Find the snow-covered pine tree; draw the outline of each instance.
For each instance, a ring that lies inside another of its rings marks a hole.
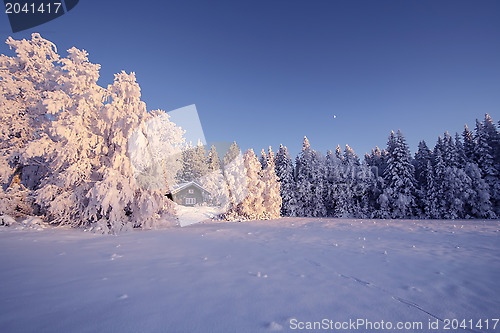
[[[387,148],[388,155],[387,166],[385,170],[384,177],[386,185],[385,193],[389,201],[391,213],[393,218],[405,218],[413,216],[415,205],[415,196],[414,198],[415,189],[414,168],[411,162],[411,157],[408,146],[402,133],[399,129],[396,135],[392,131],[389,137]]]
[[[297,216],[312,216],[312,204],[313,196],[311,180],[311,167],[313,151],[312,150],[308,138],[304,137],[301,153],[296,157],[296,165],[297,199]]]
[[[192,142],[189,142],[183,150],[181,154],[182,163],[182,167],[179,169],[176,180],[177,183],[183,183],[187,182],[192,181],[196,178],[195,173],[194,163],[195,159],[195,147],[193,147]]]
[[[311,205],[311,216],[318,217],[322,217],[327,215],[327,211],[325,206],[324,197],[325,199],[326,190],[324,186],[326,169],[325,171],[325,159],[321,153],[316,151],[312,151],[310,171],[311,197],[310,207]]]
[[[427,187],[428,179],[427,175],[428,169],[428,163],[432,161],[432,152],[428,147],[425,141],[420,141],[418,146],[418,150],[415,154],[414,160],[416,184],[416,200],[417,214],[425,216],[425,203],[428,191],[430,190]]]
[[[194,155],[195,179],[198,179],[208,173],[207,155],[206,150],[204,145],[199,141],[196,147],[195,148]]]
[[[461,168],[463,169],[468,159],[465,153],[465,151],[464,146],[458,133],[455,133],[455,137],[454,141],[456,154],[457,167]]]
[[[426,171],[428,162],[432,160],[432,151],[428,147],[425,141],[420,141],[419,143],[417,153],[416,151],[414,159],[415,173],[415,177],[418,187],[418,188],[422,188],[426,181]]]
[[[434,214],[434,218],[438,219],[443,218],[446,205],[444,199],[443,185],[446,172],[446,164],[444,160],[443,153],[443,140],[440,135],[433,150],[433,173],[434,191],[436,195],[437,200],[436,207],[436,214]]]
[[[228,211],[221,216],[227,220],[231,220],[237,217],[237,206],[247,195],[248,190],[246,173],[245,169],[244,160],[239,148],[235,141],[233,143],[225,154],[223,160],[223,172],[227,187],[227,192],[229,196]]]
[[[215,145],[211,145],[211,147],[208,153],[207,159],[207,163],[208,171],[211,172],[222,169],[221,168],[221,166],[220,159],[217,152]]]
[[[425,187],[426,191],[423,197],[423,210],[425,218],[441,218],[441,213],[439,209],[439,200],[438,196],[439,194],[439,190],[435,182],[434,170],[432,166],[432,161],[428,161],[426,170],[425,174],[426,178],[426,185]]]
[[[350,217],[354,217],[356,204],[354,199],[355,193],[357,170],[360,163],[358,157],[350,147],[346,145],[344,152],[340,160],[342,162],[339,166],[340,171],[339,174],[339,181],[334,186],[334,191],[336,194],[336,201],[334,213],[334,216],[343,218]],[[336,156],[339,156],[337,148]]]
[[[347,144],[344,151],[343,160],[344,164],[347,165],[354,166],[358,166],[360,165],[360,161],[359,158],[355,153],[353,149],[348,145]]]
[[[464,170],[470,181],[470,186],[466,189],[467,193],[467,196],[464,203],[464,218],[495,218],[495,213],[493,212],[490,200],[489,188],[484,179],[481,178],[481,172],[476,163],[468,162],[465,166]]]
[[[249,149],[243,154],[244,168],[246,178],[247,192],[245,197],[236,207],[235,215],[241,218],[250,219],[263,219],[265,216],[265,208],[264,204],[265,198],[265,184],[262,179],[261,171],[262,165],[252,149]]]
[[[386,201],[386,197],[379,200],[379,197],[383,194],[384,188],[384,184],[383,173],[385,169],[386,165],[386,156],[387,152],[385,150],[381,150],[378,146],[376,148],[371,150],[371,155],[365,154],[365,159],[364,164],[370,169],[372,174],[371,178],[371,184],[369,190],[369,204],[370,216],[373,218],[384,218],[388,217],[387,213],[381,212],[381,206],[379,201]]]
[[[365,161],[371,168],[372,166],[372,170],[376,175],[377,176],[383,176],[383,173],[386,165],[385,158],[385,154],[386,154],[385,150],[383,151],[382,152],[378,146],[374,148],[376,149],[372,149],[370,154],[371,155],[365,154]]]
[[[372,213],[378,206],[376,201],[381,192],[378,186],[380,185],[375,173],[373,172],[372,167],[365,162],[362,162],[357,168],[353,191],[355,208],[354,215],[358,218],[372,218]]]
[[[279,180],[276,174],[275,164],[276,160],[273,151],[270,146],[266,158],[266,164],[265,168],[261,171],[263,184],[264,182],[263,202],[265,210],[265,217],[271,219],[279,218],[282,204],[282,199],[280,195],[280,185]]]
[[[294,168],[292,160],[290,155],[286,147],[281,144],[276,156],[275,170],[280,184],[280,194],[282,199],[281,216],[296,216],[296,186],[294,178]]]
[[[199,141],[197,145],[193,147],[190,142],[183,151],[182,154],[182,167],[179,171],[177,179],[179,183],[184,182],[194,181],[199,182],[199,179],[208,173],[208,167],[207,162],[206,151],[204,145]]]
[[[448,132],[445,132],[440,148],[441,155],[443,160],[444,167],[441,172],[441,185],[440,189],[441,197],[441,211],[443,218],[450,219],[455,219],[463,217],[464,213],[464,201],[466,200],[465,196],[470,186],[470,180],[462,169],[459,168],[459,156],[455,142]]]
[[[498,153],[500,141],[500,135],[497,130],[495,125],[490,116],[487,113],[483,122],[476,121],[476,140],[475,153],[478,165],[481,170],[483,179],[484,179],[489,187],[490,195],[490,200],[496,216],[500,216],[500,164],[497,163],[495,158]]]
[[[474,139],[474,135],[469,129],[467,125],[466,124],[464,130],[462,134],[463,141],[464,153],[468,162],[476,162],[475,153],[476,148],[475,147],[476,143]]]
[[[261,155],[259,159],[259,160],[261,164],[262,169],[265,169],[267,165],[267,157],[266,153],[264,149],[261,150]]]
[[[325,165],[324,188],[324,203],[326,210],[328,216],[334,216],[336,204],[339,193],[337,193],[338,185],[341,180],[341,175],[342,163],[340,159],[330,150],[328,150],[325,160]]]
[[[207,169],[208,173],[200,179],[201,185],[209,191],[211,195],[211,204],[223,208],[229,203],[229,195],[227,185],[222,172],[220,160],[215,146],[212,144],[207,157]]]
[[[227,165],[231,163],[233,160],[239,156],[241,156],[241,152],[236,142],[233,142],[230,146],[228,150],[226,152],[223,157],[223,161],[222,166],[223,168]]]

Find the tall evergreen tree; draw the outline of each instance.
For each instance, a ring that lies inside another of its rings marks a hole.
[[[474,139],[474,135],[469,129],[467,125],[466,124],[463,132],[462,135],[464,151],[467,161],[472,162],[476,162],[475,153],[476,148],[475,147],[476,144]]]
[[[339,195],[339,184],[341,181],[341,177],[342,161],[330,150],[328,150],[325,160],[325,167],[324,192],[325,190],[324,199],[324,203],[328,216],[334,216],[335,212],[336,203],[338,199]]]
[[[415,168],[416,188],[417,213],[425,215],[425,203],[427,195],[429,191],[428,186],[428,177],[427,172],[429,171],[428,167],[428,163],[432,162],[432,152],[428,147],[425,141],[420,141],[418,148],[418,150],[415,154],[414,163]]]
[[[393,218],[405,218],[413,216],[415,205],[415,198],[414,196],[415,190],[414,167],[411,162],[411,157],[408,146],[402,133],[398,130],[396,136],[393,131],[389,137],[387,148],[388,154],[387,167],[384,174],[386,185],[385,193],[389,201],[390,212]]]
[[[265,207],[264,203],[265,199],[265,185],[262,179],[261,169],[261,165],[253,150],[250,149],[245,152],[243,156],[245,170],[247,190],[246,196],[237,206],[237,215],[246,219],[261,219],[265,217]]]
[[[221,166],[220,159],[216,150],[216,146],[212,145],[208,153],[207,160],[207,164],[208,170],[212,172],[216,170],[220,170]]]
[[[275,162],[276,162],[272,149],[269,147],[267,156],[266,157],[266,167],[261,171],[262,175],[262,180],[264,184],[264,190],[263,194],[265,211],[264,213],[265,217],[271,219],[279,218],[282,205],[282,198],[280,195],[280,184],[278,176],[276,174]]]
[[[486,115],[483,122],[476,121],[476,147],[475,154],[477,158],[477,164],[481,170],[483,179],[484,179],[489,187],[490,194],[490,198],[495,214],[500,215],[500,170],[499,170],[495,160],[495,154],[499,140],[500,141],[498,132],[494,123],[489,115]]]
[[[323,156],[320,152],[313,151],[311,162],[310,170],[311,196],[311,215],[315,217],[322,217],[327,215],[327,211],[325,205],[324,199],[325,197],[326,191],[324,187],[325,177],[325,160]]]
[[[425,192],[422,196],[423,210],[424,216],[427,218],[440,218],[441,215],[439,210],[438,187],[436,186],[434,170],[432,166],[432,162],[428,160],[427,164],[426,173],[425,171],[426,181]]]
[[[206,190],[210,192],[210,204],[214,206],[225,207],[229,202],[229,195],[227,185],[222,172],[220,160],[215,146],[211,144],[211,147],[206,158],[207,172],[206,176],[201,176],[200,183]]]
[[[276,156],[276,164],[275,166],[276,174],[280,183],[280,192],[282,200],[282,204],[281,213],[282,216],[296,216],[296,186],[294,178],[294,168],[292,160],[290,155],[286,147],[281,144]]]
[[[259,159],[259,161],[261,164],[261,168],[264,169],[266,168],[267,164],[267,157],[266,153],[264,149],[261,150],[261,155]]]
[[[222,217],[229,220],[235,217],[237,206],[247,195],[248,191],[247,180],[243,156],[236,142],[233,142],[223,158],[223,172],[226,183],[229,200],[227,213],[222,215]]]
[[[301,153],[297,156],[296,163],[297,199],[297,216],[312,216],[313,211],[313,186],[311,183],[311,167],[313,156],[313,149],[312,151],[308,138],[304,137]]]

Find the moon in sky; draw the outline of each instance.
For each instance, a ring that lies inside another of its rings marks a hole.
[[[338,117],[336,116],[335,114],[333,117],[334,119]]]

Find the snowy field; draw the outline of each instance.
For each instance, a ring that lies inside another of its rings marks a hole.
[[[134,232],[117,236],[92,234],[76,230],[60,229],[28,230],[0,227],[0,301],[0,332],[245,332],[298,331],[312,322],[332,320],[330,329],[316,331],[337,331],[334,326],[363,319],[373,324],[422,323],[423,329],[402,329],[401,332],[500,332],[500,324],[493,330],[494,319],[500,317],[500,221],[403,221],[284,218],[271,221],[196,224],[183,228],[174,227],[162,230]],[[456,330],[443,328],[447,319],[466,320],[470,328]],[[362,326],[355,329],[351,327],[344,332],[381,332],[398,330],[371,329]],[[437,321],[438,329],[429,329],[428,325]],[[476,327],[478,320],[482,320],[483,328]]]

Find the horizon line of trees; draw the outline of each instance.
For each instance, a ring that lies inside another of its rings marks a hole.
[[[293,161],[285,146],[280,146],[277,153],[261,151],[260,160],[252,149],[242,154],[235,142],[220,160],[214,146],[208,153],[201,146],[186,146],[184,131],[170,120],[163,110],[147,111],[134,73],[118,73],[112,84],[102,88],[98,83],[100,65],[89,62],[87,51],[69,48],[67,57],[60,57],[54,44],[35,33],[30,40],[7,39],[7,43],[17,54],[12,57],[0,54],[0,215],[22,216],[36,215],[53,224],[87,228],[103,233],[116,233],[134,228],[151,228],[175,221],[175,206],[164,194],[178,182],[198,178],[213,194],[211,204],[227,207],[222,219],[265,219],[287,216],[378,218],[495,218],[500,216],[500,132],[489,115],[477,122],[473,132],[466,127],[462,135],[440,137],[432,150],[422,141],[416,154],[412,157],[401,131],[390,133],[386,149],[375,148],[362,162],[349,146],[323,155],[312,148],[308,140],[304,138],[302,152]]]
[[[301,151],[296,158],[294,163],[285,146],[281,145],[276,155],[276,171],[281,187],[282,206],[281,216],[343,217],[366,218],[415,218],[442,219],[497,218],[500,214],[500,133],[492,119],[487,113],[483,121],[476,120],[475,130],[471,131],[466,125],[462,135],[457,134],[453,137],[447,132],[438,138],[434,148],[430,149],[424,140],[419,143],[418,149],[413,158],[402,132],[391,132],[385,149],[375,148],[361,160],[347,144],[343,152],[338,145],[334,153],[329,150],[325,156],[312,149],[308,139],[304,137]]]

